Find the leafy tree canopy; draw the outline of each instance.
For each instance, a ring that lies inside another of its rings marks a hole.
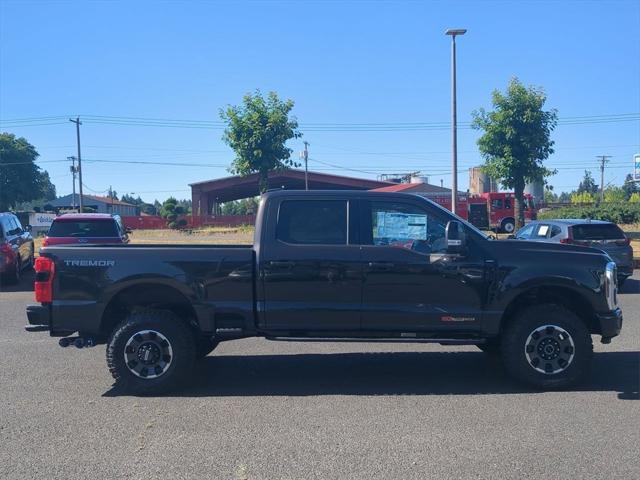
[[[523,197],[525,183],[543,180],[556,172],[545,167],[542,162],[553,153],[553,142],[550,137],[557,123],[557,110],[544,110],[546,96],[542,88],[526,87],[515,78],[510,81],[505,94],[495,90],[492,95],[493,110],[488,112],[483,109],[473,112],[473,127],[484,132],[478,140],[478,145],[485,162],[483,169],[492,178],[499,180],[505,189],[514,189],[515,201],[516,227],[520,228],[524,224]]]
[[[222,205],[222,215],[243,215],[256,214],[258,207],[258,200],[255,198],[249,198],[236,201],[227,202]]]
[[[0,211],[5,211],[19,203],[42,199],[49,200],[56,198],[55,186],[51,183],[48,173],[40,169],[35,163],[39,155],[35,148],[24,138],[18,138],[14,135],[9,133],[1,133],[0,138]]]
[[[282,101],[275,92],[270,92],[266,99],[258,89],[255,93],[244,95],[242,106],[230,106],[225,109],[220,110],[220,117],[228,124],[222,139],[237,153],[230,169],[231,173],[244,176],[254,173],[259,173],[259,192],[264,193],[268,188],[268,175],[270,171],[299,166],[291,157],[292,150],[285,145],[288,140],[303,136],[298,130],[298,122],[290,113],[295,103],[291,100]]]
[[[577,192],[580,193],[585,192],[595,194],[599,192],[599,188],[594,179],[591,172],[587,170],[585,170],[583,178],[578,187]]]
[[[588,204],[595,203],[597,199],[597,194],[586,191],[576,192],[571,195],[571,203],[576,204]]]
[[[627,200],[635,193],[640,192],[638,185],[638,183],[634,181],[632,174],[627,174],[625,181],[622,187],[625,192]]]
[[[623,202],[627,200],[626,192],[622,187],[612,186],[605,189],[604,194],[604,201],[608,203],[619,203]]]

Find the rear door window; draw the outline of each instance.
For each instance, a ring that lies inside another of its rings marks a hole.
[[[552,224],[550,233],[549,238],[554,238],[558,236],[562,233],[562,229],[558,226],[557,225],[553,225]]]
[[[111,220],[80,220],[78,221],[54,221],[51,226],[49,231],[48,236],[53,237],[74,237],[79,238],[102,237],[119,237],[115,221]]]
[[[283,201],[279,209],[276,233],[276,238],[281,241],[292,244],[323,245],[347,245],[347,202],[330,200],[299,200],[297,201]]]
[[[549,237],[550,229],[550,225],[546,224],[540,224],[536,230],[532,238],[540,239]]]
[[[581,225],[574,225],[572,228],[572,235],[575,240],[605,240],[624,239],[624,233],[616,224],[583,224]]]

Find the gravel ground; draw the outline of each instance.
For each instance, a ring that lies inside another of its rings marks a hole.
[[[595,344],[594,370],[587,383],[574,390],[545,393],[531,391],[507,379],[500,366],[472,347],[447,347],[420,345],[285,343],[253,339],[224,343],[199,365],[191,388],[171,397],[124,397],[115,392],[105,365],[103,346],[85,350],[63,349],[45,333],[24,333],[25,306],[33,300],[27,277],[21,286],[0,291],[0,466],[1,479],[61,478],[70,479],[96,478],[335,479],[514,478],[640,478],[640,396],[640,279],[631,279],[620,298],[626,316],[622,335],[610,345]]]

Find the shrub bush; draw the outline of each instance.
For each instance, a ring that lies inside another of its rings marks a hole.
[[[555,219],[568,218],[601,220],[613,222],[619,224],[625,224],[640,223],[640,203],[605,203],[598,205],[575,205],[544,211],[538,214],[538,219]]]

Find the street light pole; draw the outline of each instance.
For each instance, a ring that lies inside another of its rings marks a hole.
[[[451,210],[455,215],[457,208],[457,195],[458,191],[457,172],[457,99],[456,58],[456,36],[465,34],[467,30],[465,29],[448,29],[444,34],[452,36],[451,65],[451,70],[452,80],[451,86],[452,90],[452,182],[451,205]]]

